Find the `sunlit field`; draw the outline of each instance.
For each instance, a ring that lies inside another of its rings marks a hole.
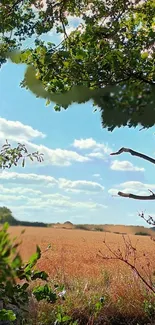
[[[148,280],[150,276],[154,277],[153,273],[155,269],[155,243],[150,236],[139,236],[131,234],[138,229],[128,228],[125,231],[129,233],[123,235],[110,232],[90,231],[74,229],[48,228],[20,227],[10,227],[11,236],[16,236],[22,240],[20,247],[20,252],[25,263],[33,252],[35,252],[36,245],[40,246],[42,252],[42,256],[37,265],[39,269],[49,272],[51,283],[62,283],[65,287],[67,297],[64,304],[68,314],[72,313],[76,310],[80,310],[80,316],[83,311],[85,318],[88,313],[88,320],[90,316],[89,309],[101,297],[106,298],[106,304],[102,315],[107,318],[111,317],[116,319],[116,314],[118,313],[118,325],[121,317],[130,318],[132,324],[136,324],[133,319],[136,321],[146,316],[149,311],[145,311],[144,304],[148,291],[145,285],[137,275],[131,268],[121,261],[115,260],[107,260],[114,255],[109,251],[108,247],[114,252],[119,250],[125,255],[127,248],[126,243],[130,242],[136,249],[136,260],[135,265],[142,275]],[[41,303],[39,309],[40,317],[34,310],[34,306],[31,311],[34,324],[38,324],[38,317],[42,318],[42,314],[40,310],[46,310],[46,319],[48,314],[52,307],[45,303]],[[129,261],[133,262],[133,256],[128,256]],[[127,323],[122,320],[122,324],[131,324],[128,319]],[[82,321],[77,324],[87,324],[87,322]],[[124,228],[117,228],[117,232],[123,230]],[[21,234],[22,229],[25,229],[25,233]],[[108,322],[104,324],[117,324]],[[103,324],[99,323],[92,322],[92,324]],[[38,304],[35,308],[37,311]],[[110,231],[114,231],[113,227]]]
[[[35,250],[37,244],[40,246],[42,253],[42,257],[38,264],[42,268],[49,272],[51,276],[56,275],[58,272],[71,277],[75,277],[95,278],[101,275],[105,268],[110,271],[114,270],[118,272],[126,266],[122,265],[116,261],[111,261],[103,260],[102,254],[110,256],[108,249],[104,246],[104,239],[107,245],[113,250],[119,248],[124,252],[124,242],[121,234],[105,232],[90,231],[70,229],[42,228],[26,227],[28,228],[18,227],[10,227],[11,235],[19,237],[22,241],[20,247],[20,251],[23,258],[26,261]],[[141,263],[145,265],[146,260],[146,256],[150,257],[152,266],[149,266],[155,269],[155,244],[153,240],[151,240],[149,236],[137,236],[129,234],[124,236],[123,238],[130,239],[132,244],[137,247],[137,255],[140,259]],[[25,233],[20,236],[22,229],[25,229]],[[145,256],[142,258],[144,252]]]

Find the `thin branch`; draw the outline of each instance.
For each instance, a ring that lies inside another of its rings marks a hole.
[[[139,212],[139,216],[143,219],[150,225],[155,226],[155,221],[152,216],[149,215],[148,218],[146,218],[144,212],[140,213]]]
[[[100,249],[99,254],[99,256],[103,258],[105,260],[118,260],[122,262],[128,266],[136,273],[138,277],[145,285],[148,289],[154,293],[155,293],[155,289],[150,280],[150,277],[148,280],[144,278],[145,277],[141,274],[136,265],[137,257],[137,252],[136,247],[133,247],[133,246],[130,239],[128,237],[129,241],[128,243],[124,237],[124,241],[125,247],[127,251],[127,258],[126,256],[124,257],[122,253],[119,249],[117,251],[113,250],[112,249],[104,240],[105,247],[110,251],[108,252],[112,253],[112,256],[105,256],[101,251]],[[129,261],[129,256],[132,256],[133,258],[133,263]],[[143,267],[141,269],[145,271]],[[131,254],[130,251],[130,247],[131,249]],[[148,276],[148,272],[146,275]],[[149,281],[151,282],[150,284]],[[149,264],[148,266],[150,266]],[[131,255],[132,254],[134,255]]]
[[[109,154],[112,155],[118,155],[124,152],[129,153],[134,156],[136,156],[146,160],[154,164],[155,164],[155,159],[152,158],[148,156],[133,150],[129,148],[126,148],[122,147],[121,149],[114,153]]]
[[[124,153],[122,152],[130,153],[131,155],[139,157],[148,161],[154,164],[155,164],[155,159],[152,158],[148,156],[133,150],[129,148],[126,148],[122,147],[122,148],[117,151],[118,152],[112,153],[110,154],[113,155],[118,155]],[[125,193],[120,191],[119,190],[118,195],[122,197],[130,198],[138,200],[155,200],[155,194],[150,190],[148,191],[150,191],[152,195],[146,196],[137,195],[130,193]]]
[[[10,9],[9,7],[10,11],[8,11],[7,15],[5,16],[7,16],[11,15],[15,7],[21,3],[22,4],[23,4],[23,0],[17,0],[12,6]]]
[[[135,194],[120,192],[119,190],[118,195],[122,197],[130,198],[138,200],[155,200],[155,194],[149,195],[151,196],[147,196],[133,195]]]

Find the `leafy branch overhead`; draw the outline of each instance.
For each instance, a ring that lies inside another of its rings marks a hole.
[[[43,84],[36,76],[36,71],[34,67],[32,66],[28,66],[25,73],[24,79],[24,83],[25,87],[29,89],[32,93],[38,97],[44,98],[45,99],[50,102],[50,101],[56,103],[58,107],[62,106],[62,107],[66,108],[73,103],[77,102],[78,103],[84,103],[90,100],[92,100],[97,103],[99,98],[105,100],[107,100],[108,96],[113,96],[114,93],[120,93],[118,92],[122,90],[121,89],[120,87],[115,85],[111,86],[105,86],[104,88],[100,89],[91,89],[86,86],[82,85],[78,86],[74,86],[69,90],[63,93],[51,93],[44,88]],[[20,63],[20,59],[22,59],[22,53],[15,53],[13,52],[9,54],[8,55],[12,62],[16,63]]]
[[[28,64],[29,68],[21,85],[30,89],[38,96],[45,98],[49,104],[51,100],[56,103],[55,109],[67,108],[72,102],[82,103],[91,99],[101,112],[102,126],[112,131],[116,127],[126,126],[135,127],[140,124],[147,129],[155,124],[155,61],[154,47],[155,31],[155,0],[140,1],[118,0],[110,1],[96,0],[92,2],[73,0],[63,1],[47,1],[47,8],[41,8],[38,1],[17,1],[15,7],[13,0],[7,5],[2,5],[0,12],[0,21],[3,21],[3,26],[0,26],[1,38],[1,58],[6,60],[4,53],[19,49],[20,56],[14,58],[14,62]],[[62,39],[59,44],[43,41],[41,35],[50,31],[61,34]],[[68,28],[69,20],[71,16],[75,18],[80,16],[81,23],[68,35]],[[29,46],[25,49],[22,42],[32,35],[35,39],[33,47]],[[15,18],[18,14],[18,25]]]
[[[6,141],[6,144],[3,145],[1,150],[0,151],[0,168],[4,169],[6,168],[10,168],[14,165],[15,167],[21,159],[22,163],[22,167],[26,166],[25,165],[25,161],[28,157],[32,162],[34,159],[38,161],[38,162],[42,162],[43,160],[43,154],[42,154],[38,152],[29,153],[27,149],[24,144],[22,144],[18,143],[18,146],[14,148]]]

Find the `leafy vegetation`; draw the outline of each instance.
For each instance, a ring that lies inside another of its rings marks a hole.
[[[42,154],[37,151],[38,152],[29,153],[25,145],[24,145],[20,143],[15,147],[12,147],[6,140],[6,142],[2,147],[0,151],[0,169],[7,169],[12,167],[13,166],[17,166],[20,161],[22,161],[22,168],[23,166],[24,168],[26,159],[30,159],[31,161],[36,160],[39,162],[42,162],[43,160],[43,154]]]
[[[154,294],[147,290],[144,282],[137,276],[136,269],[130,272],[128,268],[124,269],[116,264],[116,257],[114,263],[110,262],[110,267],[108,267],[108,258],[110,257],[102,246],[104,236],[100,234],[96,234],[96,238],[100,235],[99,244],[101,251],[105,258],[103,261],[96,255],[97,244],[91,252],[91,247],[86,238],[90,239],[91,235],[88,231],[84,236],[80,234],[81,238],[81,245],[87,246],[87,254],[82,258],[79,256],[81,263],[87,264],[89,260],[93,261],[93,255],[95,263],[97,258],[101,267],[101,271],[97,276],[89,277],[86,271],[81,277],[74,274],[70,275],[65,272],[62,275],[58,272],[61,261],[63,265],[63,257],[60,252],[60,264],[55,257],[55,250],[47,254],[40,256],[40,251],[38,248],[32,259],[31,257],[26,265],[24,262],[26,274],[31,275],[27,272],[32,268],[34,271],[33,276],[28,282],[27,278],[17,281],[18,287],[26,282],[29,285],[26,291],[28,295],[28,302],[25,309],[25,305],[21,304],[16,312],[24,318],[24,324],[29,325],[35,324],[48,325],[54,324],[77,325],[86,325],[91,322],[92,325],[113,324],[129,324],[137,325],[137,323],[143,325],[148,323],[153,325],[154,319]],[[141,247],[136,259],[136,265],[146,281],[154,283],[154,278],[151,273],[147,272],[148,256],[143,257]],[[130,263],[134,262],[134,255],[137,250],[135,246],[130,247],[131,242],[126,242],[127,246],[124,250],[122,243],[116,249],[117,254],[122,253],[122,257],[129,259]],[[47,278],[43,271],[42,279],[38,279],[40,271],[37,271],[36,262],[39,255],[40,265],[47,265],[46,260],[51,265],[52,273],[55,268],[55,274]],[[139,262],[141,257],[147,261],[144,264],[145,270],[139,268]],[[73,262],[69,266],[71,269],[73,264],[77,270],[80,265],[74,263],[76,257],[72,257]],[[73,233],[73,239],[76,250],[80,243],[76,242]],[[7,307],[14,309],[14,305],[9,304]],[[115,237],[115,247],[117,246],[118,241]],[[43,238],[45,238],[46,230],[45,228]],[[69,237],[69,247],[72,245]],[[83,246],[81,251],[85,254]],[[65,255],[68,256],[68,249]],[[121,240],[120,234],[118,239]],[[19,324],[23,324],[21,320]],[[34,280],[38,277],[37,281]],[[86,240],[84,245],[84,239]]]
[[[90,230],[88,226],[81,224],[77,224],[76,226],[75,224],[75,229],[84,230],[88,230],[86,231]]]
[[[15,48],[20,50],[19,54],[8,55],[15,63],[25,63],[29,65],[22,85],[34,92],[36,96],[46,98],[47,102],[53,101],[57,104],[54,109],[58,110],[62,107],[66,109],[72,102],[82,103],[91,99],[100,108],[102,119],[102,126],[112,131],[116,127],[127,126],[134,127],[139,124],[147,128],[155,124],[154,71],[155,4],[153,0],[131,2],[127,0],[104,1],[98,0],[92,3],[84,0],[54,2],[47,1],[47,9],[41,8],[40,1],[12,1],[2,2],[0,16],[2,23],[0,28],[1,36],[1,61],[5,61],[4,49],[10,50]],[[41,40],[39,36],[52,30],[62,34],[63,39],[58,45]],[[69,16],[80,17],[81,25],[68,35],[67,30]],[[35,40],[32,48],[28,46],[24,51],[22,47],[22,41],[32,34]]]
[[[0,300],[2,307],[0,311],[0,320],[3,321],[7,320],[12,322],[18,318],[20,320],[20,324],[24,324],[25,318],[29,310],[27,309],[30,297],[28,290],[28,288],[31,282],[39,279],[47,281],[48,277],[47,273],[43,271],[38,271],[35,267],[38,260],[41,256],[41,252],[38,246],[36,250],[36,253],[32,255],[28,262],[29,263],[24,264],[18,252],[19,242],[11,240],[7,231],[8,229],[8,225],[6,222],[0,230],[0,295]],[[43,299],[51,299],[52,292],[46,283],[43,287],[47,294],[43,296],[38,289],[38,287],[33,289],[35,297],[39,301]],[[55,297],[55,302],[57,297],[54,293],[52,297]]]
[[[154,48],[155,26],[155,4],[153,0],[136,1],[122,0],[107,1],[97,0],[90,2],[86,0],[46,1],[46,8],[43,8],[43,2],[35,0],[11,0],[7,1],[3,0],[0,5],[0,66],[8,59],[17,64],[28,64],[21,86],[33,92],[36,97],[44,98],[47,104],[54,102],[56,111],[60,111],[62,106],[66,110],[73,102],[82,103],[92,100],[96,109],[100,109],[103,127],[111,131],[120,126],[135,127],[140,124],[144,129],[155,125],[155,85],[154,81],[155,73],[154,65],[155,61]],[[30,324],[34,317],[28,317],[29,310],[27,308],[30,298],[38,300],[38,306],[44,301],[51,313],[43,313],[43,309],[38,311],[37,324],[51,324],[84,325],[90,323],[96,325],[107,323],[111,324],[142,323],[153,320],[155,315],[154,298],[154,284],[150,276],[147,281],[136,267],[135,249],[130,242],[126,242],[125,257],[120,250],[109,252],[115,256],[108,257],[123,262],[134,271],[143,284],[143,292],[139,292],[141,296],[140,313],[135,317],[137,310],[137,305],[130,302],[127,307],[128,288],[123,285],[122,294],[113,301],[107,292],[86,297],[85,290],[77,291],[73,296],[73,289],[66,305],[63,298],[59,303],[57,292],[48,285],[48,274],[35,268],[37,262],[41,255],[39,246],[27,264],[23,264],[22,260],[17,250],[18,244],[11,241],[7,231],[7,224],[0,231],[0,299],[2,306],[0,313],[0,320],[12,322],[18,319],[21,324]],[[29,153],[24,145],[18,144],[17,148],[12,148],[10,144],[6,143],[0,153],[0,169],[15,167],[21,161],[24,168],[26,158],[35,159],[41,162],[43,158],[39,153]],[[46,33],[54,30],[63,35],[63,40],[58,44],[42,41],[41,36]],[[2,207],[0,219],[1,223],[8,221],[15,225],[17,221],[9,209]],[[68,35],[67,28],[70,16],[80,17],[81,25]],[[127,152],[155,163],[154,159],[126,148],[122,148],[116,154]],[[148,197],[143,197],[125,193],[119,192],[120,196],[136,199],[155,199],[154,193]],[[28,37],[33,37],[34,43],[32,47],[24,48],[24,43]],[[31,282],[38,279],[47,283],[35,286],[29,291]],[[152,296],[148,292],[144,300],[144,286],[152,292]],[[87,230],[86,226],[77,225],[76,228]],[[110,279],[107,275],[105,283],[109,285]],[[133,263],[129,260],[133,252]],[[105,261],[109,258],[101,255]],[[137,282],[137,277],[133,287],[135,288]],[[65,297],[61,292],[60,299]],[[75,309],[75,301],[79,302]],[[125,289],[127,293],[125,298]]]
[[[146,232],[136,232],[135,235],[144,236],[150,236],[150,234]]]
[[[95,227],[94,230],[95,231],[103,232],[104,230],[104,228],[100,227]]]

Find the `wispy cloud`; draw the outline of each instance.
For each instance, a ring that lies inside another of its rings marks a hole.
[[[104,160],[107,159],[107,158],[111,152],[112,151],[108,144],[100,143],[95,140],[92,138],[89,138],[85,139],[75,139],[72,145],[73,145],[73,147],[78,149],[80,150],[87,151],[87,157],[93,158],[100,159]],[[88,152],[89,151],[91,152]]]
[[[119,185],[108,190],[108,193],[112,195],[117,195],[118,191],[123,191],[125,193],[130,193],[138,195],[149,195],[149,190],[154,191],[155,189],[155,184],[150,184],[144,183],[137,181],[129,181],[119,184]]]
[[[47,222],[47,218],[51,222],[57,221],[63,218],[67,218],[68,215],[73,216],[78,213],[82,215],[89,211],[89,213],[102,213],[102,210],[107,208],[107,206],[101,203],[90,200],[82,195],[82,197],[78,196],[77,200],[75,196],[70,196],[62,194],[58,192],[52,193],[46,191],[52,189],[45,187],[40,184],[40,190],[35,190],[28,188],[25,189],[25,192],[23,187],[20,193],[20,187],[12,188],[1,185],[0,189],[1,191],[0,199],[0,203],[2,206],[7,204],[7,205],[13,212],[14,216],[22,220],[29,220],[34,221],[41,220]],[[24,188],[24,182],[23,180],[23,186]],[[37,216],[35,215],[37,210]],[[24,181],[26,178],[24,176]],[[62,189],[65,190],[65,188]]]
[[[59,188],[65,190],[63,191],[78,192],[86,192],[84,193],[93,192],[102,192],[104,189],[104,185],[103,187],[100,183],[89,181],[83,180],[79,180],[73,181],[68,179],[62,178],[57,178],[57,179],[51,176],[42,175],[33,173],[22,173],[12,172],[2,171],[4,172],[0,173],[0,178],[1,182],[11,184],[11,183],[18,184],[22,184],[24,187],[24,184],[29,184],[34,185],[34,184],[42,186],[55,187],[57,186]]]
[[[100,184],[96,182],[82,180],[72,181],[64,179],[59,179],[59,187],[65,189],[66,191],[77,192],[100,192],[104,190],[104,187]]]
[[[100,177],[100,174],[93,174],[93,177],[98,177],[96,178]]]
[[[8,120],[4,118],[0,118],[0,142],[5,141],[5,139],[7,139],[13,141],[26,141],[37,138],[45,138],[46,136],[44,133],[37,130],[28,125],[26,125],[18,121],[14,121]]]
[[[123,161],[116,160],[112,161],[110,168],[113,170],[118,171],[135,171],[144,172],[145,170],[145,169],[140,167],[134,166],[131,162],[127,161]]]
[[[42,165],[46,165],[65,166],[69,166],[74,162],[82,163],[83,162],[88,162],[90,159],[84,155],[82,155],[76,152],[77,151],[63,149],[59,148],[53,149],[43,145],[37,145],[31,142],[25,142],[27,148],[31,151],[38,151],[44,155],[44,161]]]
[[[82,163],[90,160],[89,157],[80,154],[75,151],[71,150],[67,150],[59,148],[53,149],[41,144],[36,144],[31,141],[33,141],[37,138],[39,140],[44,139],[46,136],[43,132],[39,131],[28,125],[26,125],[18,121],[14,121],[3,119],[5,118],[0,118],[0,145],[3,145],[6,139],[10,142],[12,143],[19,142],[25,144],[27,148],[30,152],[37,151],[44,154],[44,161],[40,166],[48,165],[63,166],[69,166],[74,162]]]
[[[46,184],[44,185],[50,184],[50,186],[54,186],[57,185],[58,181],[53,177],[51,176],[41,175],[33,173],[21,173],[4,171],[0,173],[0,178],[1,182],[9,183],[22,184],[23,184],[24,187],[24,184],[37,184],[41,185]]]

